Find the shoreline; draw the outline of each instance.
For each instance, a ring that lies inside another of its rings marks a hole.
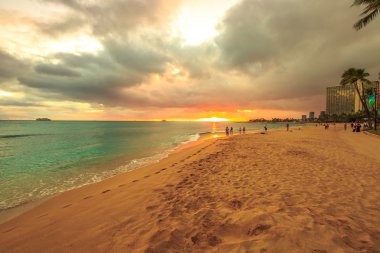
[[[145,164],[139,165],[133,168],[124,171],[116,172],[117,168],[128,166],[122,162],[122,159],[118,159],[114,161],[110,161],[103,163],[99,163],[93,167],[106,166],[112,164],[111,167],[114,167],[113,171],[115,171],[115,173],[103,178],[99,181],[87,183],[80,185],[74,187],[45,197],[29,201],[6,209],[0,210],[0,225],[15,218],[32,209],[53,198],[57,197],[66,192],[73,191],[80,189],[87,186],[100,183],[103,181],[108,180],[121,175],[124,174],[160,163],[162,160],[166,159],[173,154],[179,153],[187,149],[196,147],[204,142],[218,139],[229,138],[238,136],[243,134],[235,133],[232,135],[227,136],[223,133],[207,133],[200,136],[197,140],[191,141],[191,140],[184,143],[179,144],[178,146],[173,148],[168,151],[167,155],[163,157],[158,160],[153,160]],[[246,134],[259,134],[260,132],[264,132],[264,130],[252,130],[245,133]],[[268,132],[278,131],[284,129],[282,128],[269,129]],[[139,158],[144,159],[154,157],[154,156]]]
[[[123,174],[126,174],[131,172],[137,170],[157,164],[164,159],[168,158],[171,154],[179,152],[190,147],[195,146],[201,143],[201,136],[198,140],[186,142],[187,143],[180,144],[176,147],[169,149],[167,155],[163,157],[158,160],[154,160],[150,161],[145,164],[142,164],[127,170],[123,171],[116,172],[119,167],[129,166],[125,162],[123,158],[97,164],[93,167],[109,166],[113,168],[114,173],[107,176],[98,181],[94,182],[85,183],[66,190],[37,199],[32,200],[6,209],[0,210],[0,225],[12,219],[16,218],[26,212],[36,207],[53,198],[60,196],[60,195],[70,191],[74,191],[90,185],[94,185],[113,178]],[[154,157],[156,155],[151,155],[153,156],[138,158],[141,159],[145,159]]]
[[[158,163],[93,184],[61,194],[7,222],[0,225],[0,252],[151,252],[174,251],[186,252],[199,251],[224,252],[258,251],[275,252],[340,252],[366,251],[373,252],[380,247],[380,178],[378,171],[380,160],[376,150],[380,145],[380,140],[364,134],[345,131],[338,127],[326,131],[321,127],[310,126],[298,131],[270,131],[267,135],[255,134],[236,135],[232,138],[219,138],[207,140],[197,145],[172,154]]]

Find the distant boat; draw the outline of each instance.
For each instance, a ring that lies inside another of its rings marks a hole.
[[[37,118],[36,121],[51,121],[51,119],[47,118]]]

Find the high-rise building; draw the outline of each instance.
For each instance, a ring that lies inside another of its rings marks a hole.
[[[344,86],[339,86],[327,87],[327,91],[326,108],[327,114],[332,115],[336,114],[337,115],[343,114],[343,113],[347,114],[357,112],[363,110],[363,106],[362,105],[358,94],[354,86],[355,85],[346,85]],[[363,84],[360,82],[358,85],[360,91],[363,91]]]
[[[320,111],[319,118],[320,119],[324,119],[326,116],[326,111]]]
[[[315,116],[315,113],[313,112],[309,112],[309,118],[310,120],[314,120]]]

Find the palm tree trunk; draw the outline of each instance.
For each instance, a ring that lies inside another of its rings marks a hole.
[[[360,92],[359,89],[357,81],[354,84],[354,86],[357,92],[358,92],[359,98],[367,115],[368,119],[368,124],[371,128],[372,124],[371,119],[371,114],[368,107],[366,102],[364,98]]]

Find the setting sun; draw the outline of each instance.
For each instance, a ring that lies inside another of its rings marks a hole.
[[[209,118],[202,118],[197,120],[197,121],[208,122],[228,122],[229,120],[225,118],[213,117]]]

